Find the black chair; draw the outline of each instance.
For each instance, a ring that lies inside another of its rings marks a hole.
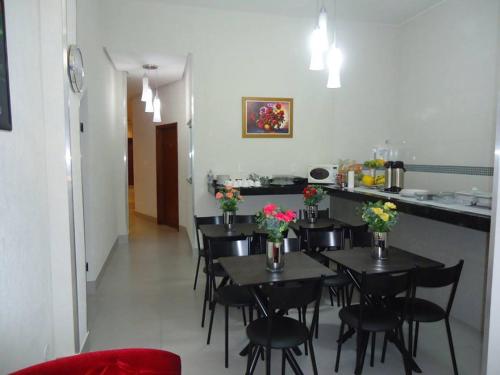
[[[247,333],[250,343],[246,374],[253,374],[259,357],[265,350],[266,368],[266,374],[270,374],[271,354],[271,349],[277,349],[282,351],[282,371],[284,375],[287,360],[295,373],[302,373],[299,366],[290,349],[295,348],[302,344],[308,344],[314,375],[318,373],[312,341],[312,332],[319,307],[322,287],[322,278],[314,281],[286,284],[282,286],[265,287],[265,292],[268,302],[268,316],[253,321],[247,327]],[[291,309],[304,309],[314,302],[313,320],[309,328],[305,321],[283,316],[282,313]]]
[[[408,344],[409,350],[416,358],[418,340],[419,324],[444,320],[446,327],[447,335],[453,367],[454,374],[458,375],[456,359],[449,318],[464,262],[465,261],[461,260],[458,264],[449,268],[427,269],[416,269],[412,291],[412,298],[406,314],[404,312],[404,301],[398,298],[392,303],[393,309],[401,314],[408,323],[409,327],[408,332]],[[445,308],[428,300],[416,297],[417,288],[429,289],[449,287],[451,286],[450,294]],[[384,346],[382,354],[382,362],[385,358],[386,339],[384,339]],[[413,339],[413,326],[415,322],[415,333]]]
[[[228,368],[228,321],[229,307],[236,307],[242,309],[244,323],[246,326],[245,307],[252,307],[254,303],[253,297],[247,288],[240,287],[236,285],[225,285],[227,282],[227,277],[223,279],[219,287],[215,287],[215,274],[209,271],[210,280],[210,284],[214,286],[214,292],[210,307],[211,313],[207,341],[207,346],[210,342],[216,306],[218,304],[224,306],[225,310],[225,367]],[[249,247],[248,240],[244,236],[239,238],[226,240],[214,240],[212,239],[208,241],[207,255],[209,264],[209,270],[215,264],[214,262],[218,257],[237,256],[245,256],[249,255]]]
[[[301,251],[300,244],[300,242],[298,238],[285,238],[283,244],[284,248],[284,252],[285,254],[288,253]]]
[[[196,290],[197,283],[200,265],[201,258],[205,256],[205,242],[202,248],[200,241],[200,225],[213,224],[223,224],[223,216],[218,216],[200,217],[194,216],[194,219],[196,231],[196,237],[198,249],[198,257],[196,270],[194,283],[193,290]]]
[[[318,211],[318,218],[323,219],[328,219],[330,218],[329,213],[329,208],[325,208],[327,209],[319,210]],[[299,214],[299,219],[304,220],[307,218],[307,210],[305,209],[300,209]]]
[[[357,247],[372,247],[373,237],[372,233],[368,231],[368,224],[357,226],[352,226],[346,227],[346,231],[348,232],[349,236],[350,248]]]
[[[254,215],[236,215],[234,219],[234,223],[238,224],[242,224],[246,223],[248,224],[252,224],[256,223],[256,216]]]
[[[360,303],[347,306],[342,308],[339,313],[341,322],[335,366],[335,372],[338,372],[342,344],[345,340],[344,333],[346,325],[357,331],[357,360],[355,374],[359,375],[362,371],[370,334],[372,334],[372,358],[374,345],[374,333],[385,332],[387,337],[405,351],[402,327],[404,321],[400,318],[400,314],[387,306],[387,300],[403,292],[405,297],[401,297],[404,312],[408,311],[411,287],[411,272],[394,276],[383,274],[375,274],[369,275],[361,273]],[[406,374],[411,373],[408,363],[408,359],[403,355]]]

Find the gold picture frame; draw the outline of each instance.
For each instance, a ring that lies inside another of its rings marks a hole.
[[[293,138],[293,98],[250,97],[242,97],[242,138]]]

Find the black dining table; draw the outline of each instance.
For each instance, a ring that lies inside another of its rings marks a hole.
[[[408,272],[416,268],[439,268],[444,267],[444,264],[428,258],[394,247],[389,247],[387,259],[381,260],[374,259],[371,255],[371,248],[354,248],[347,250],[328,251],[322,253],[326,258],[335,263],[351,278],[355,287],[359,290],[361,286],[360,281],[361,275],[364,271],[368,274],[382,274],[401,273]],[[388,338],[394,343],[415,372],[421,373],[421,370],[411,355],[397,337]],[[355,332],[352,326],[344,335],[341,339],[343,343],[352,336]]]
[[[314,230],[315,229],[323,229],[331,227],[342,227],[347,225],[342,222],[335,219],[325,218],[318,218],[315,223],[309,223],[307,220],[303,219],[298,220],[289,224],[290,228],[298,232],[301,228]]]
[[[269,272],[266,268],[266,255],[264,254],[239,257],[222,257],[218,259],[220,263],[233,283],[242,287],[248,287],[262,315],[268,317],[268,311],[266,305],[266,299],[262,292],[260,287],[264,285],[271,285],[277,283],[312,280],[318,279],[323,276],[327,277],[336,275],[333,271],[301,252],[292,252],[284,255],[284,268],[282,272]],[[247,351],[246,348],[240,354],[245,355]],[[254,361],[258,361],[258,356],[255,356]]]

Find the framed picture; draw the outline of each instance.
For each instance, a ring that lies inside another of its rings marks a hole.
[[[6,39],[5,23],[4,0],[0,0],[0,130],[12,130],[10,103],[9,83],[8,76],[7,54]]]
[[[242,97],[242,138],[293,138],[293,98],[288,98],[247,97]]]

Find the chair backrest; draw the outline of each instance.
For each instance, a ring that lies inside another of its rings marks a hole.
[[[265,293],[268,298],[269,315],[268,318],[268,341],[271,337],[273,317],[277,311],[286,311],[295,308],[302,308],[306,307],[312,303],[314,303],[314,309],[313,318],[310,327],[315,327],[317,318],[319,314],[319,307],[321,298],[323,283],[323,276],[319,279],[298,283],[287,283],[265,287]],[[311,335],[312,329],[309,329]]]
[[[350,246],[351,248],[356,247],[372,247],[373,237],[372,233],[368,231],[368,224],[357,226],[350,226],[348,229]]]
[[[338,250],[344,248],[344,232],[342,228],[327,228],[327,230],[307,230],[306,236],[307,240],[307,246],[308,250],[320,249],[321,250]]]
[[[330,218],[329,213],[329,208],[325,208],[327,209],[319,210],[318,211],[318,218],[324,219],[328,219]],[[301,209],[299,212],[299,219],[306,219],[307,211],[306,209]]]
[[[285,238],[283,243],[284,249],[284,253],[286,253],[297,252],[301,250],[300,247],[300,242],[298,238]]]
[[[233,222],[242,224],[244,223],[248,223],[253,224],[251,223],[256,223],[256,216],[254,215],[236,215]]]
[[[249,244],[248,240],[245,236],[236,237],[225,239],[208,239],[208,254],[209,262],[213,263],[212,262],[220,257],[237,256],[245,256],[249,255]]]
[[[374,274],[368,275],[365,271],[361,275],[361,284],[359,302],[360,300],[360,314],[359,323],[361,326],[363,319],[363,313],[368,301],[366,300],[371,299],[379,303],[385,299],[394,297],[399,294],[404,293],[403,296],[404,300],[402,315],[405,316],[408,311],[409,303],[412,287],[413,270],[399,275],[379,274]]]
[[[195,215],[194,218],[195,225],[196,231],[196,237],[198,248],[198,249],[202,249],[200,242],[200,225],[218,224],[222,224],[223,222],[223,216],[215,216],[199,217]],[[204,248],[205,246],[205,242],[203,247]]]
[[[462,259],[457,265],[446,268],[437,268],[433,269],[417,268],[415,273],[414,284],[414,289],[412,293],[413,297],[416,295],[416,288],[420,287],[423,288],[443,288],[451,285],[452,287],[448,301],[446,310],[448,315],[450,313],[453,302],[463,266],[464,262]]]

